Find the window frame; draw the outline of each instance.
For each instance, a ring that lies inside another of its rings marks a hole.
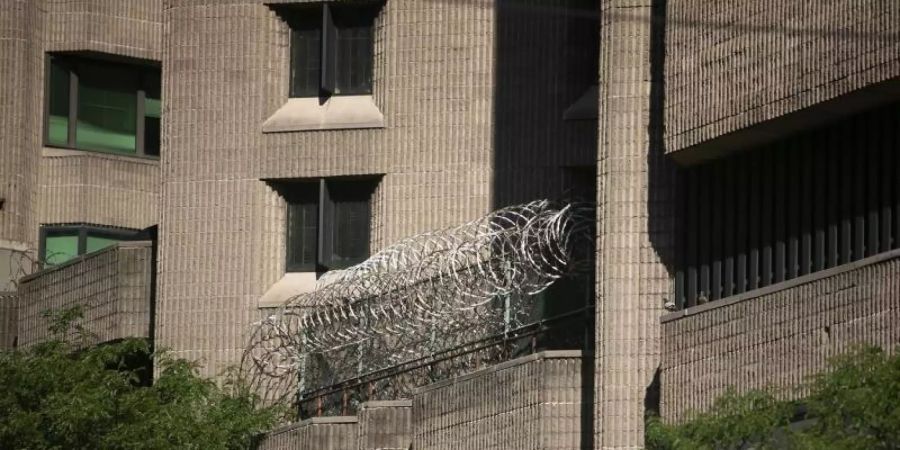
[[[335,200],[333,191],[340,191],[339,197],[345,194],[347,189],[360,189],[353,194],[365,198],[365,258],[371,257],[372,201],[380,181],[380,177],[326,177],[291,181],[281,184],[279,190],[285,202],[285,272],[290,273],[314,272],[318,274],[333,270],[340,270],[357,263],[346,263],[335,256],[333,242],[337,226],[333,217]],[[291,206],[301,202],[291,200],[304,196],[297,193],[298,187],[304,185],[315,190],[315,204],[316,216],[315,239],[313,263],[293,261],[290,253]]]
[[[158,159],[162,142],[160,128],[159,146],[155,153],[147,153],[145,120],[147,96],[147,81],[158,77],[160,81],[160,101],[162,94],[162,79],[161,68],[155,65],[130,63],[76,54],[47,52],[44,59],[44,101],[42,143],[44,147],[100,153],[119,156]],[[77,134],[79,101],[79,74],[73,68],[82,63],[100,65],[113,66],[134,72],[137,82],[134,94],[136,103],[135,112],[135,153],[124,153],[93,148],[79,147],[77,143]],[[65,69],[68,76],[68,104],[66,144],[50,143],[51,74],[54,60],[58,61]],[[148,73],[152,71],[159,72],[159,75]]]
[[[57,236],[77,236],[77,255],[73,259],[87,254],[87,243],[88,237],[96,237],[112,239],[119,241],[137,241],[150,239],[143,230],[120,227],[109,227],[91,224],[49,224],[40,226],[38,258],[44,266],[57,266],[67,263],[47,264],[46,245],[47,238]]]
[[[300,4],[284,8],[282,15],[289,29],[289,63],[288,98],[327,98],[333,96],[349,96],[372,95],[374,88],[374,65],[375,23],[385,4],[385,0],[367,0],[363,2],[340,4],[330,1]],[[349,89],[341,91],[338,85],[342,75],[339,71],[338,55],[341,27],[335,19],[334,9],[356,8],[360,14],[365,14],[367,18],[362,20],[371,20],[367,55],[368,85],[365,89]],[[315,22],[319,37],[318,86],[317,95],[298,94],[294,84],[295,65],[294,36],[302,21],[306,27]],[[300,20],[299,15],[304,12],[321,15],[319,19],[312,19],[307,16]]]

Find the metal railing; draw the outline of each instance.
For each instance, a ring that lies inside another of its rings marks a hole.
[[[588,306],[552,317],[540,320],[518,328],[433,353],[427,356],[382,369],[376,370],[337,383],[300,392],[296,402],[298,419],[328,415],[346,415],[355,413],[358,406],[364,401],[409,398],[415,388],[475,371],[481,368],[545,350],[570,349],[591,350],[594,338],[594,306]]]

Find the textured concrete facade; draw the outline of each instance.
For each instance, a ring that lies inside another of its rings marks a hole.
[[[146,158],[139,158],[71,150],[45,149],[40,163],[41,179],[39,189],[41,201],[40,219],[42,223],[86,223],[137,229],[141,229],[158,224],[159,181],[160,177],[158,160]]]
[[[17,294],[9,292],[0,292],[0,350],[5,350],[13,348],[16,343],[16,339],[17,321],[18,317],[17,312]]]
[[[701,411],[729,387],[742,391],[775,387],[782,396],[791,397],[802,395],[802,391],[787,389],[799,386],[810,376],[824,369],[829,359],[862,344],[875,345],[889,351],[900,343],[900,252],[894,251],[734,297],[719,304],[713,303],[667,315],[663,320],[664,349],[661,367],[662,415],[666,420],[678,421],[690,410]]]
[[[462,376],[425,386],[414,393],[412,400],[364,402],[357,416],[314,418],[275,430],[265,435],[261,441],[260,450],[293,450],[332,449],[355,450],[460,449],[590,449],[590,434],[583,430],[590,425],[590,405],[583,402],[585,391],[593,388],[584,383],[581,351],[546,351],[503,363]]]
[[[658,366],[661,349],[659,319],[665,297],[672,292],[672,280],[666,264],[670,263],[673,241],[674,166],[663,154],[660,94],[663,50],[660,38],[664,31],[662,2],[646,0],[610,0],[602,3],[601,20],[600,85],[598,163],[598,210],[597,291],[595,448],[642,448],[646,400]]]
[[[517,99],[511,87],[503,103],[510,112],[534,103],[545,106],[528,111],[545,111],[545,118],[520,114],[504,128],[512,140],[501,145],[496,137],[498,98],[495,90],[501,58],[496,35],[502,17],[506,35],[524,28],[518,15],[499,16],[491,2],[388,0],[375,22],[372,99],[384,116],[384,128],[264,133],[261,125],[288,101],[289,28],[275,10],[261,1],[221,2],[188,0],[168,2],[165,11],[169,32],[165,57],[166,143],[162,153],[163,174],[158,342],[185,357],[204,361],[205,373],[212,375],[238,360],[251,322],[257,318],[259,298],[285,274],[284,201],[270,186],[270,182],[332,176],[383,175],[374,194],[371,236],[372,251],[411,234],[461,223],[490,211],[494,203],[527,197],[559,195],[566,187],[569,167],[592,165],[595,128],[584,124],[564,124],[563,111],[589,86],[592,74],[582,75],[584,89],[568,86],[575,70],[554,72],[568,43],[581,42],[566,33],[566,14],[558,13],[552,27],[537,28],[539,35],[552,35],[553,61],[543,63],[539,72],[559,89],[538,93],[535,101]],[[509,190],[511,179],[531,178],[528,193]],[[510,65],[523,56],[508,54]],[[553,9],[572,1],[548,3]]]
[[[659,322],[674,289],[677,201],[694,201],[676,192],[677,164],[701,164],[705,158],[725,158],[801,128],[898,97],[900,76],[900,3],[895,0],[749,0],[387,0],[375,24],[373,93],[365,105],[375,105],[383,119],[375,128],[273,132],[262,125],[288,102],[289,28],[278,12],[279,4],[313,0],[4,0],[0,10],[0,292],[8,288],[3,272],[21,274],[22,267],[7,267],[12,255],[34,253],[41,224],[87,223],[139,229],[160,223],[159,298],[153,338],[178,356],[200,361],[205,375],[213,376],[240,359],[251,323],[261,315],[260,298],[285,275],[285,201],[271,186],[290,180],[367,175],[381,177],[372,201],[371,251],[412,234],[463,222],[502,205],[544,197],[595,195],[598,202],[595,353],[582,359],[546,357],[514,362],[421,390],[410,405],[369,403],[356,418],[318,419],[272,432],[263,448],[408,448],[638,448],[643,447],[644,414],[660,407],[666,419],[680,418],[688,408],[703,408],[726,387],[790,386],[822,367],[824,359],[858,340],[890,346],[899,341],[895,257],[872,260],[727,299]],[[160,160],[42,148],[46,52],[68,52],[163,64],[163,140]],[[147,257],[129,243],[24,280],[16,303],[0,295],[0,348],[18,338],[24,346],[47,337],[39,311],[83,302],[89,306],[87,322],[104,339],[149,333]],[[597,105],[598,120],[563,120],[576,100]],[[797,369],[785,355],[800,355]],[[577,377],[592,368],[593,381]],[[592,382],[593,393],[577,387]]]
[[[0,134],[0,260],[0,290],[15,289],[18,278],[35,270],[40,226],[46,224],[87,223],[96,225],[141,229],[158,224],[159,183],[160,177],[158,160],[109,155],[93,152],[44,148],[45,81],[46,55],[51,52],[75,53],[92,57],[158,63],[162,58],[162,0],[13,0],[0,3]]]
[[[406,450],[410,448],[412,437],[412,402],[408,400],[396,400],[394,401],[372,401],[363,403],[358,414],[359,418],[359,450]]]
[[[700,0],[668,0],[666,44],[666,148],[671,154],[766,122],[787,119],[796,123],[826,120],[900,94],[896,79],[900,74],[900,3],[893,0],[839,0],[835,1],[767,0],[740,2]],[[772,123],[737,136],[718,150],[723,151],[779,136]],[[851,105],[844,103],[832,108],[820,108],[802,120],[792,114],[844,95],[866,93]],[[880,83],[895,78],[893,85],[885,89],[870,89]]]
[[[338,417],[312,418],[298,423],[285,426],[275,430],[263,436],[258,445],[258,450],[357,450],[358,420],[356,416],[340,416]]]
[[[591,387],[582,385],[582,359],[580,351],[547,351],[514,360],[463,376],[421,388],[413,397],[413,448],[418,450],[461,449],[581,449],[589,445],[583,430],[591,418],[584,412],[591,407],[583,404],[584,390]]]
[[[30,254],[33,258],[38,247],[38,229],[41,224],[64,223],[88,223],[111,226],[142,228],[159,223],[157,210],[159,174],[156,162],[124,157],[113,157],[80,151],[42,150],[44,132],[45,88],[45,57],[48,52],[76,53],[108,58],[160,62],[162,53],[162,4],[160,0],[130,0],[113,2],[101,0],[23,0],[3,2],[0,6],[2,72],[0,117],[0,248]],[[31,269],[16,267],[16,271]]]
[[[0,97],[0,181],[0,248],[13,248],[17,250],[33,246],[37,237],[38,205],[36,201],[39,154],[43,105],[40,95],[43,77],[43,59],[41,55],[41,36],[43,25],[39,1],[20,0],[16,1],[4,1],[0,6]]]
[[[376,22],[373,98],[384,115],[385,129],[262,134],[261,124],[288,100],[289,29],[274,10],[260,2],[171,1],[165,12],[170,31],[165,59],[166,141],[162,154],[164,179],[162,219],[158,342],[181,356],[204,361],[209,375],[238,360],[251,322],[256,319],[258,298],[284,275],[284,202],[263,180],[349,175],[385,174],[373,196],[372,250],[406,235],[467,220],[487,211],[490,203],[492,43],[493,10],[478,3],[433,2],[426,6],[415,0],[388,1]]]
[[[87,342],[105,342],[128,337],[140,337],[149,338],[152,312],[152,279],[153,265],[152,246],[150,242],[137,241],[120,244],[73,260],[57,267],[35,273],[22,279],[18,293],[18,345],[26,347],[50,338],[47,319],[43,317],[44,311],[59,311],[74,307],[81,307],[84,317],[77,322],[93,337]]]

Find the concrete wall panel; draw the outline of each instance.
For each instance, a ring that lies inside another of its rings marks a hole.
[[[752,389],[797,387],[808,377],[824,369],[829,358],[843,353],[860,344],[877,345],[889,351],[900,343],[900,252],[894,251],[734,297],[665,316],[663,320],[664,346],[661,377],[663,418],[673,421],[681,420],[689,410],[703,411],[730,386],[741,392]],[[794,397],[803,393],[795,389],[778,389],[779,395]]]
[[[900,2],[893,0],[842,0],[820,1],[786,0],[734,1],[700,0],[669,0],[667,4],[666,65],[666,148],[672,153],[778,118],[883,81],[900,77]],[[849,106],[844,105],[836,110],[817,112],[819,118],[840,113]],[[876,91],[868,100],[876,101],[888,94]],[[735,146],[752,139],[747,136],[728,145]],[[893,95],[900,95],[900,89],[893,87]]]
[[[18,334],[20,346],[29,346],[52,337],[48,329],[48,322],[43,316],[44,311],[58,311],[77,306],[82,308],[83,319],[78,322],[93,336],[87,343],[103,342],[129,337],[150,337],[151,309],[152,247],[150,242],[135,241],[123,243],[73,260],[57,267],[38,272],[22,279],[19,286]]]
[[[424,387],[414,394],[412,414],[413,428],[413,448],[419,450],[456,449],[460,448],[485,449],[583,449],[589,428],[585,426],[583,412],[582,360],[580,351],[548,351],[504,363],[467,375]]]

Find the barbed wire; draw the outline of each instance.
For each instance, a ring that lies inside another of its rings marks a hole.
[[[532,315],[533,303],[530,299],[564,276],[591,269],[594,205],[574,203],[557,205],[545,199],[501,209],[460,226],[406,238],[384,249],[358,265],[324,274],[318,281],[315,291],[294,296],[272,314],[254,325],[241,365],[243,369],[262,394],[274,399],[291,395],[297,385],[350,376],[362,371],[385,367],[522,324]],[[310,368],[318,360],[316,371]]]

